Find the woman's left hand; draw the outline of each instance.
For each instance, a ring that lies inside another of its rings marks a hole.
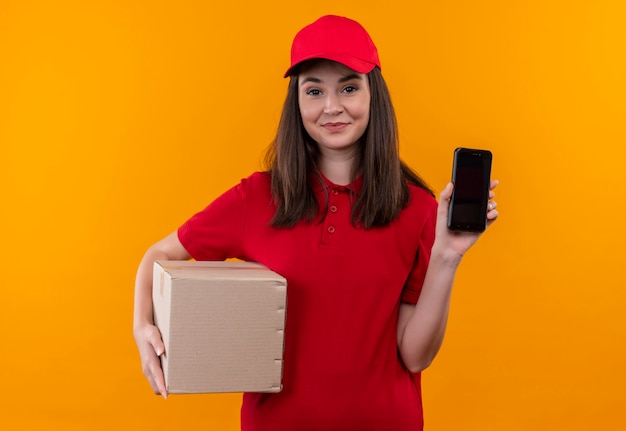
[[[482,232],[469,232],[453,231],[447,228],[450,199],[453,189],[453,183],[449,182],[440,194],[439,199],[435,243],[433,247],[440,247],[446,251],[455,253],[459,258],[463,256],[479,238]],[[498,180],[492,180],[490,186],[489,199],[487,213],[487,228],[498,218],[497,204],[494,199],[495,195],[494,190],[498,184]]]

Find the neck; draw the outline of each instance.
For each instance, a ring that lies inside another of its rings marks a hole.
[[[354,159],[353,154],[347,154],[324,154],[319,156],[317,163],[317,167],[325,177],[333,183],[339,185],[349,185],[353,179],[352,176],[352,170]]]

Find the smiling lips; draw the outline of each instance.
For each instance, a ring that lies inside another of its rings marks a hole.
[[[348,123],[325,123],[324,125],[323,123],[323,127],[329,131],[333,132],[337,132],[342,130],[348,126]]]

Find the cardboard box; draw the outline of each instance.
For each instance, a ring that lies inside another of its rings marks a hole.
[[[166,351],[161,360],[168,393],[265,392],[279,392],[282,388],[283,355],[286,302],[286,279],[260,264],[245,262],[156,261],[154,266],[153,299],[155,323],[161,332]]]

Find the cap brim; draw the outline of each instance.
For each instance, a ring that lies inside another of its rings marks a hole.
[[[373,70],[378,65],[351,56],[339,54],[325,54],[312,55],[301,59],[296,63],[294,64],[285,72],[284,77],[292,76],[296,74],[298,67],[305,61],[316,59],[324,59],[334,61],[343,65],[353,70],[358,73],[366,74]]]

